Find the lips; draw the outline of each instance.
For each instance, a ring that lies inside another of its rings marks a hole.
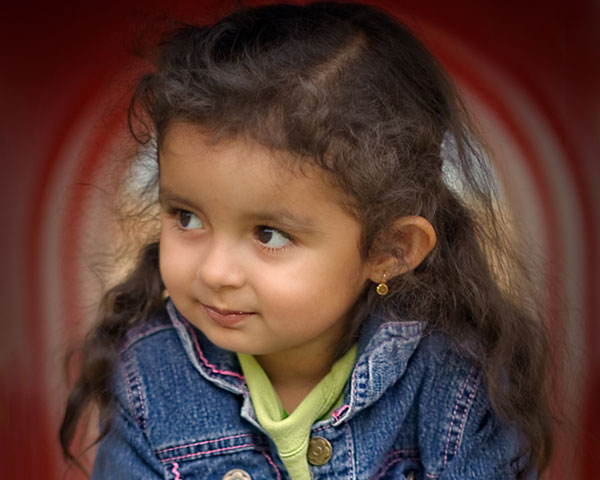
[[[254,314],[254,312],[249,312],[229,310],[222,310],[212,306],[202,304],[209,318],[219,325],[223,327],[231,328],[235,326],[244,320],[248,317]]]

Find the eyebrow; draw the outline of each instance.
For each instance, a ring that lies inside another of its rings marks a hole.
[[[175,204],[179,204],[187,206],[191,208],[197,208],[197,206],[184,197],[167,188],[162,187],[164,186],[159,185],[158,203],[163,207],[168,206]]]
[[[244,216],[252,222],[260,225],[264,224],[285,230],[290,230],[300,233],[315,233],[318,229],[314,222],[307,216],[291,212],[278,206],[272,210],[270,209],[264,211],[252,212],[243,212]],[[175,192],[168,188],[159,187],[159,203],[163,208],[175,204],[197,210],[201,210],[201,208],[183,196]]]
[[[270,211],[258,212],[250,214],[249,218],[257,224],[265,224],[279,228],[285,231],[291,230],[292,232],[303,233],[313,233],[317,231],[316,224],[307,217],[298,215],[278,208],[278,209]]]

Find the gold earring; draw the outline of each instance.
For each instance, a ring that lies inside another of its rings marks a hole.
[[[384,272],[383,277],[383,278],[376,288],[376,292],[381,296],[386,296],[389,291],[389,289],[386,282],[386,275]]]

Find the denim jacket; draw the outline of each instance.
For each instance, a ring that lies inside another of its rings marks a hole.
[[[356,363],[346,386],[344,403],[327,418],[312,425],[311,439],[319,437],[330,449],[330,456],[324,464],[310,466],[313,479],[419,479],[439,480],[464,479],[507,480],[515,477],[509,465],[517,450],[514,432],[502,425],[492,412],[480,370],[454,353],[447,339],[441,334],[423,334],[423,323],[392,321],[373,315],[366,320],[361,333]],[[274,446],[256,419],[245,381],[234,353],[222,350],[210,342],[168,303],[167,312],[131,330],[121,353],[114,380],[115,408],[111,428],[98,446],[92,479],[168,479],[281,480],[289,478]]]

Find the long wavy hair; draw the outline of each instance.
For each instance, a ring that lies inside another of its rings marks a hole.
[[[203,126],[216,140],[244,136],[272,149],[291,153],[294,162],[311,162],[330,173],[324,176],[349,199],[347,207],[362,225],[361,253],[367,258],[387,228],[400,216],[421,215],[433,225],[438,239],[436,247],[415,270],[389,280],[390,294],[383,300],[367,288],[354,306],[350,328],[340,347],[340,354],[354,342],[363,318],[374,308],[382,308],[399,321],[398,312],[426,322],[429,330],[447,334],[458,352],[482,368],[492,405],[499,418],[523,432],[524,447],[515,465],[519,478],[535,467],[540,473],[548,463],[552,445],[550,413],[545,388],[547,349],[545,331],[530,270],[508,235],[494,177],[481,142],[454,87],[441,66],[405,26],[375,8],[357,4],[323,2],[304,6],[274,5],[238,11],[209,26],[182,25],[164,37],[155,53],[155,68],[140,79],[129,108],[130,130],[137,141],[154,150],[156,159],[167,128],[175,120]],[[107,292],[102,301],[98,321],[82,347],[80,374],[70,393],[59,437],[66,457],[74,460],[69,449],[82,414],[90,404],[97,404],[103,418],[110,419],[110,380],[119,347],[128,329],[164,307],[164,290],[158,266],[158,242],[145,245],[129,278]],[[389,250],[402,262],[402,251]],[[111,427],[107,421],[101,436]]]

